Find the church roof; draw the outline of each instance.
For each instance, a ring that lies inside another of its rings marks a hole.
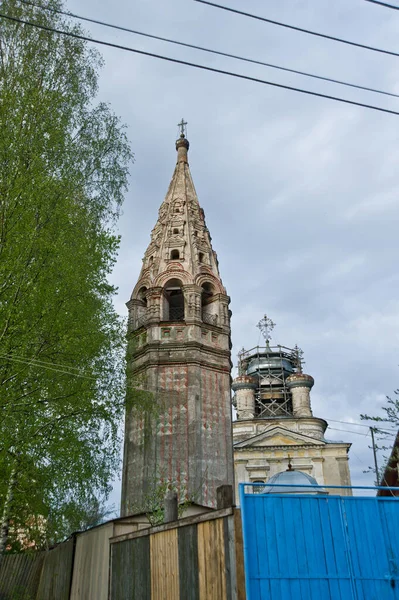
[[[258,434],[240,440],[234,443],[234,448],[236,449],[254,447],[254,448],[274,446],[284,446],[293,445],[298,446],[321,445],[325,445],[326,441],[311,437],[302,433],[280,426],[276,426],[265,430]]]
[[[306,473],[289,468],[288,470],[275,474],[268,480],[268,484],[263,488],[261,493],[266,494],[264,493],[293,494],[301,493],[310,494],[325,494],[326,492],[320,487],[315,478]],[[271,484],[278,485],[291,486],[293,487],[275,487]],[[314,486],[315,489],[309,488],[309,485]],[[305,487],[295,487],[303,485]]]
[[[183,285],[194,284],[201,286],[206,280],[214,285],[214,293],[226,293],[219,274],[217,256],[212,247],[210,234],[206,225],[204,212],[200,206],[190,171],[188,160],[189,143],[183,132],[176,142],[177,162],[166,196],[160,207],[157,221],[151,233],[151,240],[143,259],[143,265],[138,282],[133,293],[132,299],[141,287],[148,287],[164,286],[165,282],[172,278],[178,279]]]

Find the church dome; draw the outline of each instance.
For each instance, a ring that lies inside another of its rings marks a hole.
[[[294,487],[275,487],[271,485],[266,485],[262,490],[262,494],[268,493],[289,494],[326,494],[325,490],[318,484],[315,478],[301,471],[297,471],[293,469],[288,469],[288,470],[275,474],[268,480],[267,484],[278,484],[291,485]],[[295,487],[293,486],[303,485],[308,487]],[[307,486],[312,486],[316,489],[311,488]]]

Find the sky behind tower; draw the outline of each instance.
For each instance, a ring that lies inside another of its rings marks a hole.
[[[100,78],[99,99],[108,102],[126,124],[136,158],[120,224],[122,244],[113,279],[120,291],[115,303],[122,316],[139,273],[142,257],[175,166],[174,142],[178,134],[177,122],[183,117],[188,121],[189,161],[194,182],[219,259],[221,275],[231,299],[232,317],[233,363],[240,347],[252,348],[260,342],[256,323],[266,312],[276,323],[272,343],[304,348],[306,364],[304,370],[316,378],[311,400],[314,414],[329,420],[328,439],[351,441],[350,464],[353,484],[373,484],[373,476],[362,473],[373,462],[366,428],[357,425],[360,413],[378,414],[385,399],[398,385],[399,290],[398,259],[398,157],[399,117],[171,63],[102,46],[105,65]],[[69,0],[68,7],[73,12],[144,32],[399,94],[399,58],[345,45],[236,15],[189,0]],[[244,8],[247,12],[399,53],[399,13],[361,0],[272,0],[246,0]],[[399,111],[399,98],[379,95],[157,41],[87,23],[83,25],[92,37],[179,59]],[[243,2],[230,0],[227,5],[243,10]]]

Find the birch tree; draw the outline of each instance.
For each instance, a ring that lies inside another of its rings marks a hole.
[[[89,497],[107,497],[110,480],[118,466],[119,447],[118,428],[123,411],[124,328],[113,307],[112,300],[115,290],[107,281],[115,260],[119,242],[115,227],[125,190],[132,156],[124,128],[109,106],[96,100],[101,57],[83,41],[9,21],[0,18],[0,503],[1,529],[0,552],[22,539],[43,544],[50,523],[55,540],[58,519],[62,519],[62,507],[87,503]],[[2,13],[73,33],[82,33],[80,27],[62,16],[11,0],[2,0]],[[47,0],[47,7],[62,8],[58,0]]]

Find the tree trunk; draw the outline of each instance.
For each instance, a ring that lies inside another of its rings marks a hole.
[[[1,523],[0,544],[0,560],[5,551],[7,544],[9,533],[9,528],[11,511],[11,507],[14,495],[14,491],[17,479],[17,464],[15,459],[14,459],[11,470],[7,492],[4,505]]]

